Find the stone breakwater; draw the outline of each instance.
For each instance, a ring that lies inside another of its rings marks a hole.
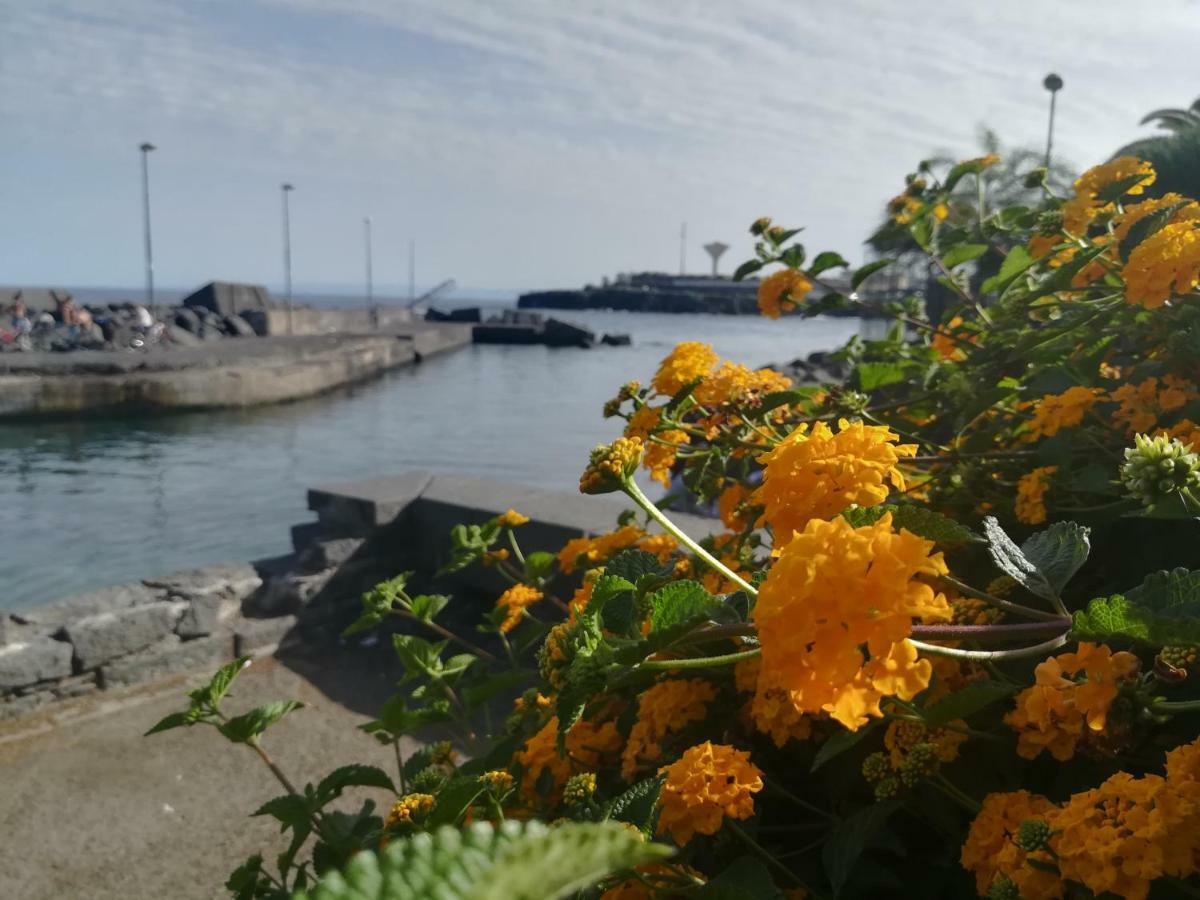
[[[612,530],[625,505],[612,499],[525,488],[470,478],[408,474],[315,488],[308,492],[308,504],[317,520],[292,527],[293,552],[278,558],[193,569],[14,612],[0,612],[0,720],[56,709],[63,702],[187,673],[210,671],[237,656],[267,654],[282,646],[321,648],[337,643],[344,627],[358,615],[362,592],[402,571],[412,571],[413,591],[448,590],[461,600],[450,608],[447,626],[472,632],[480,614],[507,587],[495,571],[476,566],[449,578],[434,579],[437,569],[449,560],[449,530],[458,523],[482,523],[514,506],[532,519],[520,532],[523,549],[556,552],[570,538]],[[714,520],[676,514],[676,522],[698,538],[718,529]]]
[[[470,344],[470,327],[456,324],[412,322],[399,331],[383,334],[324,334],[214,342],[191,347],[129,352],[88,351],[11,353],[0,356],[0,417],[158,412],[252,406],[301,399],[376,376],[393,368],[416,363],[423,358]]]

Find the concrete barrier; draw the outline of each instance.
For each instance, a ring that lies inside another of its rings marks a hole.
[[[263,312],[267,335],[358,334],[371,334],[405,328],[412,323],[420,320],[409,308],[379,307],[374,314],[367,308],[333,310],[304,307],[296,307],[290,313],[284,308],[272,308]]]
[[[448,588],[457,598],[445,617],[448,626],[469,632],[507,585],[495,571],[476,564],[452,577],[436,577],[436,570],[449,558],[449,531],[456,523],[480,524],[513,507],[532,519],[518,531],[523,550],[556,552],[571,538],[610,531],[628,504],[616,499],[528,488],[472,478],[412,473],[313,488],[308,494],[309,507],[318,515],[317,537],[289,557],[195,569],[12,613],[0,612],[0,719],[21,716],[59,701],[189,671],[212,669],[237,655],[268,653],[283,644],[319,644],[336,640],[342,629],[360,613],[362,592],[402,571],[413,571],[413,591]],[[718,521],[674,513],[672,519],[698,539],[721,529]],[[579,574],[557,582],[562,591],[574,590]]]

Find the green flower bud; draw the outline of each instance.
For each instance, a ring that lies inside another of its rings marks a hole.
[[[992,883],[989,888],[987,896],[988,900],[1021,900],[1019,890],[1017,886],[1011,879],[1004,875],[998,875]]]
[[[596,789],[596,775],[592,773],[582,773],[572,776],[566,783],[563,794],[563,800],[568,806],[580,805],[589,801],[594,796]]]
[[[447,776],[445,772],[436,766],[428,766],[417,773],[411,780],[410,787],[413,792],[431,794],[437,794],[447,781]]]
[[[891,774],[891,768],[888,756],[880,751],[869,755],[864,761],[862,767],[862,775],[868,782],[875,783],[880,781]]]
[[[924,741],[913,746],[906,755],[900,770],[900,777],[905,786],[911,787],[923,780],[936,774],[940,767],[940,760],[933,745]]]
[[[1031,819],[1022,822],[1014,839],[1014,844],[1020,849],[1029,854],[1046,848],[1051,832],[1050,826],[1045,820]]]
[[[902,785],[900,779],[894,776],[889,776],[880,780],[875,786],[874,794],[877,801],[881,802],[885,802],[899,796],[902,791]]]
[[[1190,451],[1181,441],[1165,436],[1151,437],[1139,433],[1135,438],[1135,446],[1125,450],[1125,461],[1119,475],[1129,494],[1148,508],[1153,508],[1167,500],[1181,501],[1185,510],[1197,504],[1193,493],[1200,489],[1200,455]]]
[[[760,217],[750,226],[750,233],[755,236],[760,236],[771,226],[771,219],[768,217]]]

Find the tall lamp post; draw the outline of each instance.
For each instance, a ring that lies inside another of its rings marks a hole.
[[[157,148],[150,142],[143,142],[139,148],[141,152],[144,225],[144,244],[146,287],[146,303],[155,319],[157,319],[154,284],[152,246],[148,162],[148,154]]]
[[[291,183],[283,183],[281,187],[283,224],[283,244],[285,288],[288,316],[288,334],[292,336],[294,332],[293,313],[293,294],[291,252],[289,194],[295,189]]]
[[[1044,166],[1048,169],[1050,165],[1056,107],[1056,94],[1063,86],[1063,79],[1055,73],[1050,73],[1045,78],[1043,82],[1044,87],[1050,92],[1050,101],[1048,127],[1047,141]]]
[[[364,226],[366,285],[366,296],[368,307],[370,311],[370,319],[373,327],[378,328],[378,311],[374,301],[373,288],[372,257],[372,219],[368,216],[363,219]]]

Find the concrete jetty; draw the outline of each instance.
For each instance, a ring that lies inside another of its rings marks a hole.
[[[345,321],[325,311],[298,311],[296,334],[203,343],[192,347],[157,347],[138,352],[95,351],[6,353],[0,356],[0,418],[124,412],[143,413],[253,406],[301,399],[364,380],[433,355],[465,346],[471,342],[470,326],[451,323],[429,323],[393,316],[369,334],[366,310],[362,312],[363,322]]]

